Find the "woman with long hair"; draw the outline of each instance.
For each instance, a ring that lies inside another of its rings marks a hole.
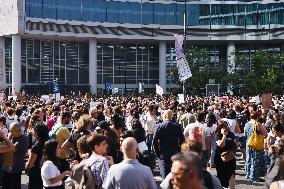
[[[266,158],[265,154],[264,145],[262,150],[258,150],[250,148],[247,146],[246,165],[246,179],[250,181],[262,181],[261,177],[265,176],[266,172]],[[251,120],[245,125],[245,135],[247,139],[246,144],[248,145],[248,142],[251,135],[254,129],[256,129],[256,132],[265,136],[267,135],[267,133],[263,123],[263,118],[256,112],[252,112],[250,115]],[[263,143],[265,142],[263,141],[258,141]]]
[[[227,121],[223,120],[221,120],[218,127],[216,131],[216,135],[217,139],[216,143],[217,145],[215,153],[214,162],[216,167],[217,175],[221,183],[221,185],[225,188],[235,189],[235,179],[236,161],[235,156],[236,142],[235,135],[231,132]]]
[[[42,162],[41,175],[43,183],[43,187],[46,189],[64,189],[64,182],[62,181],[65,177],[70,175],[72,171],[65,171],[62,173],[60,173],[59,168],[59,161],[58,157],[60,150],[60,146],[59,146],[57,141],[51,140],[50,140],[45,143],[43,153],[43,158]]]
[[[211,139],[211,149],[207,149],[210,150],[211,150],[211,154],[210,159],[209,161],[210,165],[211,168],[215,167],[214,163],[214,159],[216,147],[216,135],[217,123],[217,119],[214,113],[210,112],[211,113],[208,113],[206,120],[206,124],[210,131]]]
[[[75,130],[72,131],[70,137],[63,143],[62,147],[66,153],[67,151],[69,155],[73,155],[72,159],[77,160],[81,160],[78,150],[77,145],[77,141],[81,136],[90,134],[92,132],[90,131],[92,127],[91,116],[87,114],[83,114],[76,123],[75,128],[76,126]],[[75,155],[74,153],[75,151]]]
[[[27,173],[29,177],[29,181],[28,188],[31,189],[36,189],[41,188],[43,187],[42,182],[42,180],[40,174],[41,169],[40,166],[42,158],[42,151],[45,143],[48,139],[48,128],[44,126],[36,125],[33,130],[33,134],[35,139],[35,142],[32,147],[29,151],[29,156],[28,161],[26,167],[26,173]]]

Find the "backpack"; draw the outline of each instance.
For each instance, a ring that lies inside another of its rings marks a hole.
[[[55,141],[56,137],[56,132],[62,127],[61,123],[60,125],[55,125],[48,134],[50,139],[54,139]]]
[[[91,159],[83,160],[83,161],[72,169],[72,173],[70,177],[71,179],[75,181],[76,185],[79,185],[78,189],[96,189],[96,183],[95,178],[91,170],[91,166],[99,159],[97,158],[93,158]]]

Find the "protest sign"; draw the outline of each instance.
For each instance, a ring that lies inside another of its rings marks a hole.
[[[178,94],[178,101],[180,104],[185,103],[185,101],[184,94]]]
[[[270,109],[272,106],[272,94],[270,93],[266,93],[268,94],[262,94],[261,98],[262,102],[262,105],[264,109]]]

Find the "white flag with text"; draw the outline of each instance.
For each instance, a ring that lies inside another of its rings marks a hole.
[[[162,96],[164,92],[162,87],[156,84],[156,94],[160,95],[161,96]]]
[[[178,34],[174,35],[176,39],[175,41],[176,55],[177,64],[178,68],[179,76],[180,80],[183,81],[187,79],[192,77],[192,74],[189,66],[183,51],[183,48],[182,48],[184,37],[181,35],[176,35]]]

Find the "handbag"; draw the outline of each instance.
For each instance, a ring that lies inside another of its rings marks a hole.
[[[231,150],[221,153],[221,158],[223,162],[228,162],[233,159],[235,158],[235,153],[232,151]]]
[[[250,137],[249,138],[248,143],[248,147],[255,150],[263,150],[264,148],[264,137],[258,130],[257,132],[256,125],[255,123],[253,129],[253,130]]]
[[[141,154],[143,154],[147,149],[148,151],[148,148],[145,142],[145,141],[138,143],[138,149]]]

